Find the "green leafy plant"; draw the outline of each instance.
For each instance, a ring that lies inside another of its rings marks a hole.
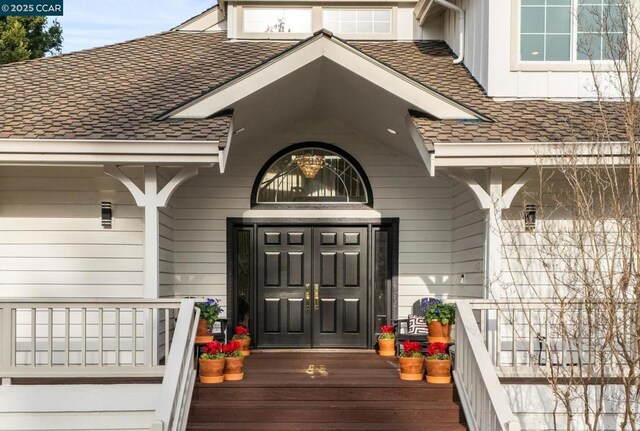
[[[208,298],[205,302],[196,303],[196,307],[200,308],[200,319],[208,321],[208,326],[211,327],[217,320],[221,312],[223,311],[219,299]]]
[[[450,359],[450,355],[447,352],[447,344],[443,343],[431,343],[427,350],[426,358],[433,360],[446,360]]]
[[[442,325],[455,324],[456,305],[449,303],[445,303],[438,299],[431,298],[427,300],[423,300],[421,307],[425,320],[428,323],[434,320],[439,321]]]

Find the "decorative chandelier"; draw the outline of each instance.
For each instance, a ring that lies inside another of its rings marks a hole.
[[[295,160],[297,165],[302,172],[306,179],[310,179],[315,178],[319,171],[324,167],[325,161],[325,157],[321,155],[304,154],[296,157]]]

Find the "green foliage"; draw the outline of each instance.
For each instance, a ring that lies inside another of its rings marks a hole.
[[[196,307],[200,308],[200,319],[206,320],[208,322],[208,326],[212,327],[217,320],[219,316],[222,311],[222,307],[220,305],[220,300],[216,299],[209,298],[204,302],[196,303]]]
[[[425,321],[427,324],[432,321],[435,320],[439,321],[443,325],[455,323],[455,318],[456,308],[455,304],[445,303],[437,299],[430,299],[421,303],[421,310],[424,314]]]
[[[4,64],[14,62],[44,57],[45,55],[50,53],[57,54],[61,52],[63,38],[62,33],[62,28],[56,19],[49,25],[47,17],[43,16],[4,16],[0,18],[0,64]]]

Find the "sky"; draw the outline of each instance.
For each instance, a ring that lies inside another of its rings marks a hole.
[[[64,39],[63,48],[64,53],[120,42],[152,34],[171,29],[189,18],[196,15],[215,4],[217,0],[64,0],[64,16],[57,17],[62,26]]]

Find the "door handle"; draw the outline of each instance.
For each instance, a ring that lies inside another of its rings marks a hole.
[[[314,284],[314,307],[317,311],[319,308],[320,299],[319,292],[319,286],[318,284]]]
[[[311,289],[310,284],[305,284],[305,307],[308,311],[310,309],[311,293]]]

